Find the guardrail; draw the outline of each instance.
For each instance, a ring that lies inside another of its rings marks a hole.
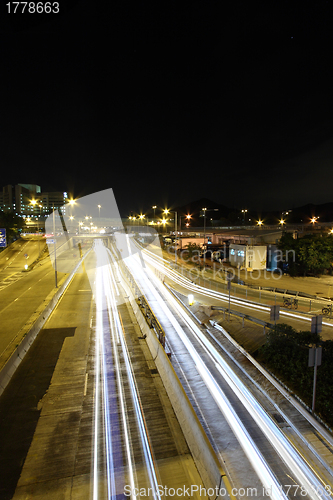
[[[212,311],[213,310],[218,310],[223,311],[224,315],[224,320],[226,311],[229,314],[240,317],[243,320],[242,325],[244,328],[244,321],[245,319],[260,325],[263,326],[263,331],[265,334],[265,329],[266,327],[270,328],[274,328],[275,324],[269,323],[265,321],[251,316],[242,312],[229,310],[229,308],[220,306],[211,306]]]
[[[151,309],[143,294],[141,290],[137,284],[128,268],[124,263],[117,249],[113,247],[113,251],[118,254],[119,257],[118,264],[122,271],[125,275],[137,298],[137,302],[142,312],[149,327],[154,330],[157,337],[164,350],[165,348],[165,333],[163,329],[158,320]]]
[[[154,314],[151,309],[148,303],[143,295],[139,295],[137,300],[149,327],[154,330],[160,342],[164,349],[165,349],[165,333],[159,322]]]
[[[265,287],[249,284],[242,282],[237,283],[231,282],[231,287],[230,292],[232,297],[253,301],[262,304],[270,305],[275,304],[283,306],[284,298],[297,298],[298,302],[298,308],[300,311],[314,314],[326,314],[328,317],[333,318],[333,308],[331,313],[327,314],[326,311],[333,302],[332,300],[323,298],[303,292],[295,291],[277,287]],[[206,288],[224,293],[229,293],[227,281],[223,278],[224,274],[210,270],[199,271],[197,268],[188,268],[182,265],[172,263],[172,267],[183,276],[189,278],[193,283]]]

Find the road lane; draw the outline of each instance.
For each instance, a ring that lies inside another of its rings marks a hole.
[[[33,270],[22,274],[21,278],[12,283],[3,289],[0,289],[0,368],[4,365],[11,353],[12,349],[8,352],[7,347],[12,344],[16,345],[16,339],[19,332],[29,319],[43,302],[50,292],[55,289],[54,271],[49,260],[40,265],[36,266]],[[58,280],[60,281],[65,278],[65,274],[59,273]]]
[[[107,387],[102,383],[102,393],[97,398],[96,383],[96,366],[102,367],[96,360],[97,342],[97,323],[95,307],[91,308],[92,296],[87,275],[76,275],[42,331],[51,332],[75,330],[74,335],[65,338],[49,387],[37,404],[37,409],[41,411],[15,493],[14,500],[21,500],[32,497],[47,498],[52,494],[56,498],[92,498],[93,492],[92,470],[94,449],[98,449],[97,486],[94,491],[99,500],[110,498],[108,487],[108,476],[104,472],[104,466],[110,462],[105,452],[106,446],[103,421],[107,412],[111,420],[112,428],[114,416],[120,417],[117,405],[111,405],[110,412],[99,405],[100,414],[97,439],[94,439],[94,421],[96,400],[103,401],[103,390]],[[147,350],[137,323],[127,305],[123,302],[112,310],[119,309],[119,316],[138,387],[142,389],[141,405],[146,416],[146,423],[152,427],[149,431],[162,484],[172,487],[188,487],[192,484],[203,486],[162,384],[153,361]],[[127,381],[120,390],[126,401],[125,417],[128,421],[131,435],[130,442],[135,457],[141,457],[137,439],[139,433],[133,415],[130,392]],[[119,349],[120,362],[119,369],[120,380],[126,380],[126,372],[120,348],[113,339],[113,349]],[[145,478],[145,469],[141,460],[136,466],[135,476]],[[94,251],[86,259],[88,268],[93,269]],[[113,476],[118,483],[124,472],[121,467]],[[119,444],[124,443],[124,432],[118,435]],[[123,491],[125,485],[120,482],[117,487],[119,492]],[[109,311],[105,310],[107,323]],[[200,497],[194,492],[193,499]],[[107,360],[105,367],[110,368]],[[106,376],[111,377],[111,373],[107,372]],[[110,324],[114,322],[110,315]],[[47,348],[43,354],[47,356]]]

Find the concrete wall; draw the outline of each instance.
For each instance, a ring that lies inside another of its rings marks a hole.
[[[252,245],[230,244],[229,249],[229,261],[232,266],[239,267],[243,267],[251,270],[264,269],[266,268],[267,252],[267,245]]]

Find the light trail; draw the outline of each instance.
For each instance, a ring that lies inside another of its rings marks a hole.
[[[236,414],[228,400],[180,325],[156,289],[160,292],[180,315],[194,336],[209,355],[218,370],[252,417],[257,423],[278,454],[292,472],[309,497],[318,500],[323,497],[319,493],[325,490],[325,486],[320,478],[312,469],[290,442],[227,364],[215,348],[183,310],[177,301],[165,288],[161,282],[149,268],[143,269],[135,261],[136,256],[132,256],[132,260],[126,259],[131,271],[135,278],[144,282],[144,287],[149,289],[154,298],[158,302],[164,313],[175,329],[191,356],[202,378],[234,432],[249,460],[267,491],[271,491],[271,498],[276,499],[287,498],[277,480],[263,457]]]
[[[177,272],[171,269],[166,266],[167,261],[163,259],[146,249],[142,249],[142,253],[144,258],[147,262],[166,276],[167,276],[175,282],[193,292],[202,293],[203,295],[224,301],[228,301],[229,297],[228,293],[219,292],[201,286],[195,283],[188,278],[181,275]],[[270,313],[270,306],[263,305],[244,299],[235,298],[231,296],[230,303],[251,309],[256,309]],[[280,309],[280,315],[304,321],[311,322],[312,317],[291,312]],[[323,326],[333,327],[333,323],[322,321]]]
[[[107,463],[108,500],[116,500],[117,493],[115,485],[115,472],[119,473],[113,457],[114,453],[112,435],[115,431],[116,422],[111,422],[110,407],[112,394],[110,383],[110,367],[114,372],[117,384],[117,394],[124,438],[124,445],[129,479],[128,483],[131,489],[131,498],[136,499],[138,490],[137,486],[138,480],[136,476],[129,425],[121,373],[122,369],[122,363],[125,363],[127,377],[129,384],[132,402],[134,407],[137,426],[140,435],[142,448],[152,495],[155,500],[160,500],[159,483],[147,432],[142,408],[123,330],[117,307],[117,298],[120,294],[113,273],[109,253],[100,240],[96,240],[94,247],[97,259],[96,278],[96,333],[97,337],[96,360],[96,374],[95,389],[96,399],[94,428],[95,432],[94,443],[94,476],[93,499],[98,500],[98,485],[99,479],[98,474],[99,452],[98,445],[99,423],[99,408],[101,403],[104,409],[105,431],[105,440]],[[123,356],[123,361],[119,360],[119,347]],[[102,378],[102,385],[103,391],[101,391],[100,378]],[[100,356],[102,360],[102,366],[100,371]],[[104,398],[101,402],[101,393]]]
[[[110,331],[107,317],[105,317],[106,308],[106,304],[103,267],[105,263],[97,244],[93,250],[95,250],[97,261],[95,287],[96,309],[96,351],[95,364],[96,368],[95,389],[95,417],[94,428],[95,432],[94,441],[94,474],[93,499],[98,500],[99,496],[99,485],[100,481],[99,472],[100,450],[98,444],[98,438],[100,434],[99,424],[100,418],[100,410],[101,404],[103,409],[105,432],[105,436],[107,487],[107,499],[115,500],[117,495],[116,489],[115,470],[119,468],[119,464],[114,464],[114,454],[118,451],[114,449],[113,439],[113,435],[119,433],[119,423],[113,419],[111,427],[111,403],[114,392],[114,388],[113,377],[108,377],[110,370],[113,371],[112,353],[110,341]]]
[[[130,267],[131,271],[136,278],[140,274],[141,278],[159,303],[165,314],[177,332],[191,356],[205,384],[215,400],[225,417],[240,443],[249,460],[266,490],[271,492],[271,499],[276,500],[286,499],[288,498],[283,491],[281,491],[280,486],[275,476],[270,469],[266,461],[252,439],[229,402],[227,398],[206,366],[203,362],[178,322],[168,307],[161,299],[151,281],[133,260],[130,265],[130,259],[126,259]]]

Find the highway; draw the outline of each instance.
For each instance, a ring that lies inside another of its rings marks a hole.
[[[0,399],[1,443],[0,462],[6,472],[0,481],[0,495],[2,499],[45,498],[64,494],[71,498],[90,498],[101,500],[124,496],[125,485],[132,498],[137,498],[140,488],[150,489],[149,498],[160,498],[159,485],[166,485],[173,488],[189,486],[193,483],[203,485],[162,383],[121,285],[112,256],[100,240],[96,240],[92,249],[85,257],[84,264],[87,272],[75,275]],[[200,498],[195,491],[192,497]]]
[[[20,341],[20,337],[19,333],[45,299],[48,294],[54,289],[55,283],[54,270],[48,258],[44,259],[39,263],[30,271],[24,273],[24,265],[27,261],[32,262],[39,257],[39,244],[37,240],[24,240],[20,239],[13,244],[0,254],[0,318],[1,324],[0,329],[1,333],[0,338],[0,369],[2,368],[11,355],[16,344]],[[59,282],[65,278],[65,273],[59,273]],[[45,247],[45,242],[41,242],[41,248]],[[28,260],[24,255],[28,255]]]
[[[230,482],[235,498],[249,497],[278,499],[295,498],[332,498],[333,438],[302,409],[244,352],[232,341],[227,332],[213,324],[207,328],[199,325],[169,287],[176,287],[185,293],[192,291],[218,303],[229,299],[225,294],[206,290],[180,275],[147,249],[142,251],[126,235],[127,257],[121,257],[115,245],[107,248],[102,240],[96,239],[84,260],[85,273],[75,276],[0,400],[0,419],[4,422],[2,438],[6,451],[1,460],[15,465],[11,489],[17,485],[13,500],[21,500],[29,495],[47,496],[47,491],[67,491],[69,495],[97,500],[112,499],[123,494],[125,484],[133,499],[139,497],[140,488],[150,491],[148,498],[162,498],[159,485],[179,486],[202,483],[191,456],[129,302],[129,271],[166,333],[166,350],[171,353],[171,362]],[[15,433],[31,410],[34,423],[26,447],[19,452],[11,445],[21,440]],[[58,338],[52,361],[43,368],[39,358],[52,350],[47,344]],[[252,309],[255,304],[233,298],[233,306]],[[24,276],[36,278],[41,271],[37,268]],[[24,406],[29,391],[34,405]],[[4,309],[9,310],[16,301],[12,298]],[[14,290],[18,284],[12,283],[8,288]]]
[[[167,270],[161,260],[146,251],[141,252],[147,268],[141,268],[137,247],[132,243],[132,238],[128,238],[129,251],[133,253],[132,257],[124,260],[144,294],[165,331],[167,344],[171,351],[173,364],[185,386],[192,401],[227,469],[236,488],[240,489],[245,485],[258,493],[265,488],[271,498],[321,498],[323,493],[331,497],[332,479],[332,442],[325,441],[327,434],[323,430],[318,439],[318,427],[311,430],[311,423],[300,414],[298,429],[295,422],[285,431],[272,416],[273,411],[279,416],[278,406],[272,407],[272,401],[262,391],[258,400],[258,387],[252,385],[247,376],[230,362],[230,357],[203,331],[194,322],[160,280],[160,275],[167,275],[168,280],[181,281],[187,290],[199,289],[188,280],[181,278],[173,271]],[[315,445],[324,441],[330,451],[328,455],[322,456]],[[314,446],[310,443],[311,439],[318,441]],[[313,436],[305,437],[310,430]],[[252,307],[248,302],[245,307]]]

